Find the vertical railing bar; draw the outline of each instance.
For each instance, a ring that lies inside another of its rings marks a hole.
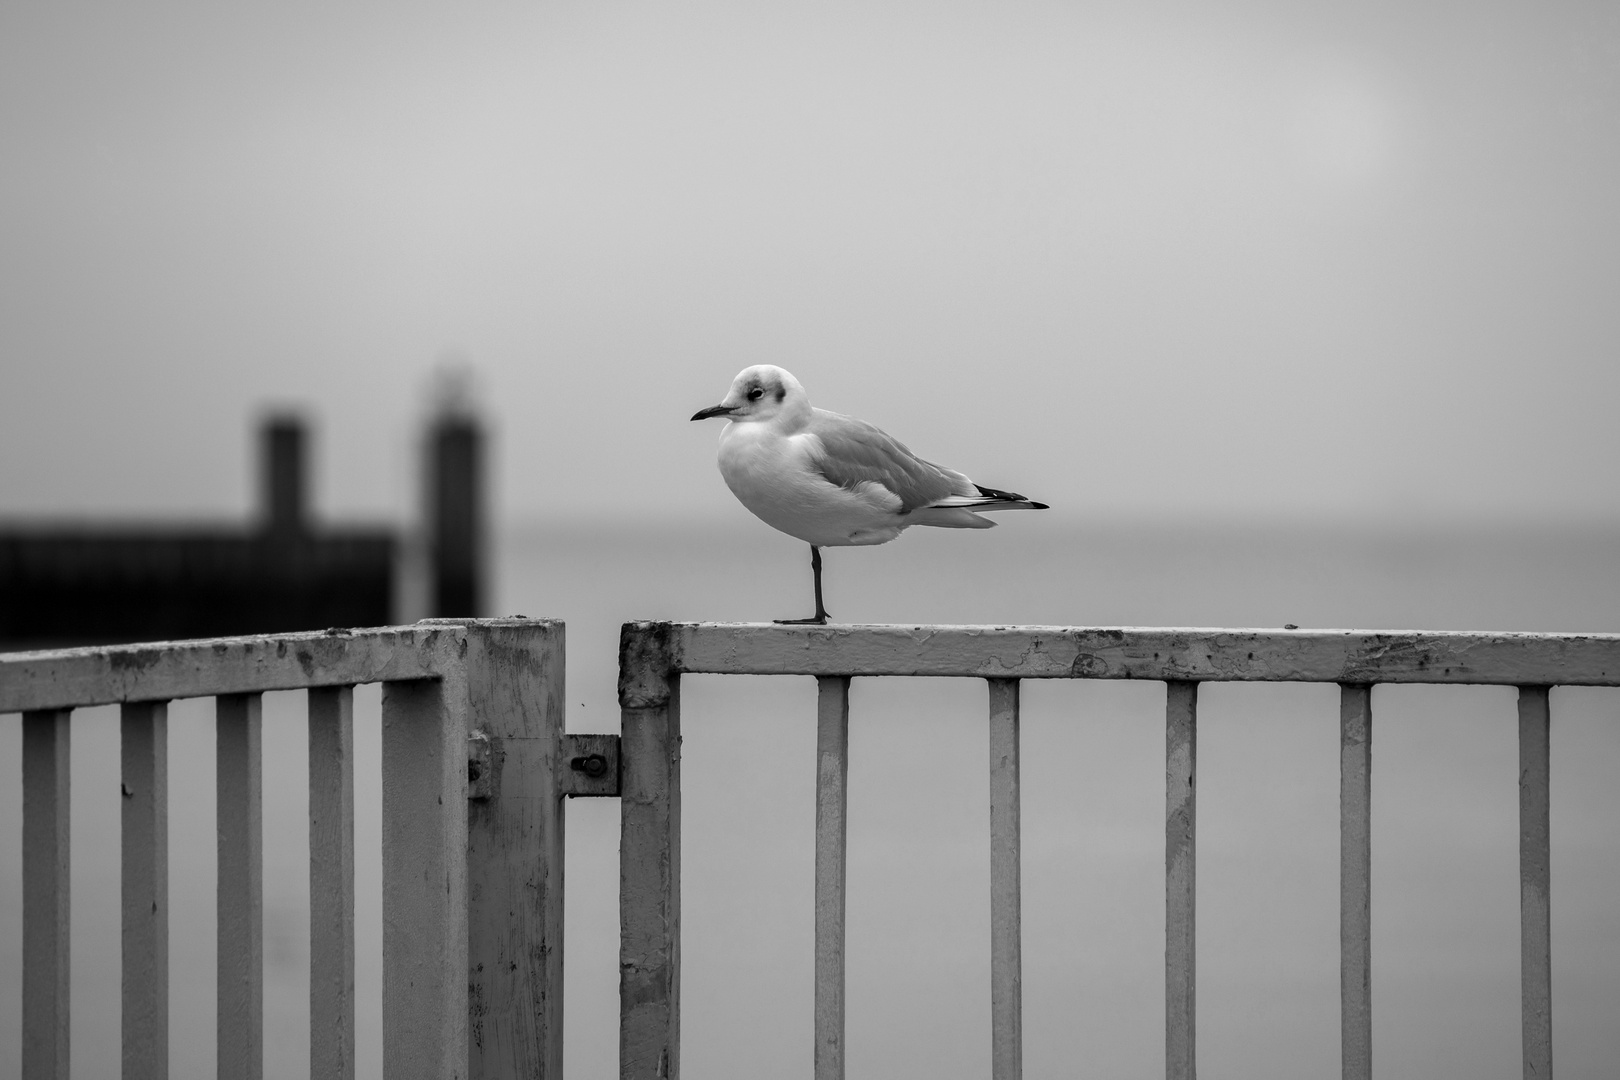
[[[217,901],[217,1075],[256,1080],[263,1074],[262,864],[262,697],[258,694],[220,695],[216,700]]]
[[[1195,1032],[1195,845],[1196,711],[1197,683],[1177,680],[1167,682],[1166,729],[1166,912],[1165,916],[1166,1070],[1167,1080],[1194,1080],[1196,1075]]]
[[[1526,1080],[1547,1080],[1552,1076],[1549,793],[1550,789],[1550,699],[1548,686],[1521,686],[1518,701],[1520,782],[1519,787],[1521,910],[1521,990],[1523,1074]]]
[[[680,679],[654,626],[647,630],[628,624],[621,639],[620,700],[621,709],[620,1080],[677,1080],[679,1072],[680,913]]]
[[[310,937],[311,941],[310,1003],[310,1076],[346,1080],[354,1077],[355,1021],[353,687],[310,688],[308,695],[309,762]]]
[[[1370,814],[1372,743],[1371,710],[1371,685],[1344,683],[1341,687],[1340,897],[1341,947],[1341,1065],[1343,1080],[1370,1080],[1372,1053],[1370,982],[1371,847]]]
[[[167,836],[167,702],[136,702],[121,705],[121,738],[122,1074],[124,1080],[165,1080],[168,1074],[168,932],[169,926]]]
[[[22,1080],[67,1080],[69,1072],[70,1000],[70,710],[45,710],[23,714],[23,929]]]
[[[989,696],[991,944],[992,1080],[1020,1080],[1022,1073],[1020,761],[1020,680],[993,678],[988,680]]]
[[[850,677],[818,677],[817,775],[816,790],[815,892],[814,1080],[844,1080],[845,1052],[847,798]]]
[[[468,944],[466,891],[467,841],[467,691],[465,673],[460,667],[446,671],[442,678],[383,683],[382,700],[383,1021],[383,1075],[391,1080],[434,1080],[465,1075],[467,1064],[467,966]]]
[[[480,1080],[532,1080],[562,1077],[565,819],[559,776],[572,771],[568,762],[559,762],[565,727],[565,632],[561,622],[503,620],[469,625],[467,664],[473,742],[481,748],[467,768],[470,782],[476,767],[478,784],[469,786],[467,847],[469,1075]]]

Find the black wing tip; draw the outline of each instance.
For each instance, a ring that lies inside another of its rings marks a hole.
[[[987,487],[975,483],[974,486],[979,492],[984,497],[1028,504],[1028,508],[1035,509],[1050,509],[1049,505],[1031,500],[1024,495]]]
[[[1018,501],[1029,501],[1023,495],[984,486],[975,483],[974,486],[982,496],[989,498],[997,498]]]

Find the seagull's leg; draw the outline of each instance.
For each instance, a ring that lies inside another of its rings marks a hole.
[[[829,617],[823,603],[822,584],[822,562],[819,547],[811,545],[815,605],[816,609],[815,619],[818,624],[825,624]]]
[[[813,573],[816,614],[810,618],[787,620],[775,620],[778,624],[791,625],[823,625],[829,621],[829,616],[824,606],[822,594],[822,565],[819,547],[811,545],[811,562]]]

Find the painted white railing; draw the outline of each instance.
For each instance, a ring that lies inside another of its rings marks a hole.
[[[662,1080],[679,1074],[680,676],[686,673],[815,676],[819,681],[815,879],[815,1077],[839,1080],[844,1076],[844,934],[849,688],[853,676],[949,676],[983,678],[989,683],[992,1076],[997,1080],[1018,1080],[1022,1067],[1019,853],[1019,685],[1026,678],[1133,679],[1166,683],[1166,1075],[1175,1080],[1195,1077],[1195,865],[1197,688],[1205,681],[1327,682],[1341,685],[1341,1018],[1343,1075],[1349,1080],[1371,1078],[1370,923],[1372,686],[1382,683],[1506,684],[1519,687],[1521,932],[1524,1076],[1552,1076],[1548,802],[1549,688],[1556,685],[1620,686],[1620,635],[1579,635],[1103,628],[630,623],[622,629],[619,691],[622,715],[621,982],[620,1072],[624,1080]]]
[[[308,689],[311,931],[311,1076],[336,1079],[354,1076],[354,890],[352,686],[382,683],[383,1074],[390,1078],[561,1077],[563,794],[613,794],[612,738],[563,737],[564,632],[561,623],[517,619],[0,655],[0,712],[23,712],[24,862],[23,1077],[67,1078],[69,1039],[69,747],[73,708],[121,704],[122,810],[122,1057],[124,1078],[160,1078],[168,1075],[167,701],[216,696],[218,776],[218,1075],[253,1079],[262,1075],[261,693]],[[573,749],[588,767],[568,767]]]
[[[621,795],[621,1077],[665,1080],[679,1075],[680,677],[683,673],[812,675],[818,679],[815,1074],[821,1080],[844,1075],[844,933],[849,691],[852,676],[958,676],[989,682],[993,1077],[1021,1076],[1019,780],[1019,689],[1022,678],[1143,679],[1166,683],[1166,1075],[1195,1076],[1195,851],[1197,684],[1206,681],[1325,681],[1341,685],[1341,996],[1344,1076],[1371,1077],[1370,928],[1371,686],[1381,683],[1505,684],[1519,686],[1523,1047],[1525,1076],[1551,1076],[1548,772],[1549,687],[1620,684],[1620,636],[1302,631],[627,623],[619,663],[622,735],[563,735],[563,626],[557,622],[511,619],[0,656],[0,712],[23,712],[24,1078],[68,1076],[68,752],[73,708],[118,702],[122,709],[123,1076],[168,1075],[166,702],[181,697],[217,698],[219,874],[218,1073],[248,1079],[262,1074],[261,693],[306,688],[310,702],[311,1076],[354,1075],[354,984],[352,686],[382,683],[384,1071],[386,1077],[561,1077],[563,795]]]

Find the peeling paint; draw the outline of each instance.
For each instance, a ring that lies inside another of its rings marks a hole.
[[[621,630],[620,644],[619,699],[622,708],[653,708],[662,706],[669,698],[669,674],[677,669],[672,624],[668,622],[635,622],[624,624]]]
[[[1141,628],[840,625],[810,628],[761,624],[696,624],[673,625],[678,670],[720,674],[764,674],[1131,679],[1135,680],[1365,682],[1504,684],[1620,685],[1620,635],[1582,635],[1391,631]]]
[[[108,657],[108,663],[111,670],[118,673],[139,672],[154,666],[164,658],[165,650],[160,649],[110,650]]]
[[[1075,678],[1105,678],[1108,673],[1108,664],[1103,658],[1093,653],[1085,652],[1080,652],[1076,656],[1071,667],[1071,676]]]

